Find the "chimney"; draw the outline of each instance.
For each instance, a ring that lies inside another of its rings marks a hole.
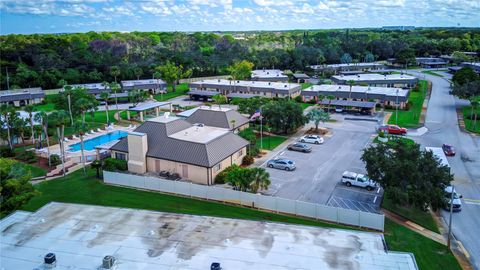
[[[128,156],[128,171],[135,173],[142,174],[146,172],[146,156],[148,149],[148,142],[146,133],[134,132],[130,132],[127,137],[128,147],[129,151]]]

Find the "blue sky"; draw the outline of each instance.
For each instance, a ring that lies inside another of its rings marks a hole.
[[[480,27],[480,0],[335,0],[331,1],[321,0],[0,0],[1,23],[0,34],[19,33],[47,33],[101,31],[210,31],[255,30],[320,29],[331,28],[380,27],[384,25],[408,25],[432,27],[457,26]]]

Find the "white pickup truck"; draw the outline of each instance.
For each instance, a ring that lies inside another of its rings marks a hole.
[[[345,171],[342,176],[341,182],[345,184],[345,185],[349,187],[353,185],[354,186],[365,188],[369,191],[373,190],[374,188],[378,187],[378,184],[374,181],[373,181],[366,176],[362,174],[360,174],[353,172]]]

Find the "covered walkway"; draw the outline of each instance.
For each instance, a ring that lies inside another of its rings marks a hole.
[[[172,103],[170,102],[150,102],[146,103],[143,103],[136,106],[128,109],[127,112],[127,119],[129,120],[131,119],[130,112],[137,112],[139,115],[140,121],[143,122],[144,120],[144,113],[145,113],[149,110],[155,110],[155,114],[157,118],[158,117],[160,112],[160,107],[164,106],[169,105],[169,110],[171,114],[172,110]]]

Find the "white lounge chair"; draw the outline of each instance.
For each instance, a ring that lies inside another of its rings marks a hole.
[[[64,139],[64,142],[69,142],[70,141],[66,136]]]
[[[97,133],[93,130],[90,130],[91,135],[92,134],[96,134]]]
[[[75,135],[72,135],[72,139],[76,140],[80,138]]]
[[[96,132],[102,132],[102,131],[99,127],[98,129],[97,127]]]

